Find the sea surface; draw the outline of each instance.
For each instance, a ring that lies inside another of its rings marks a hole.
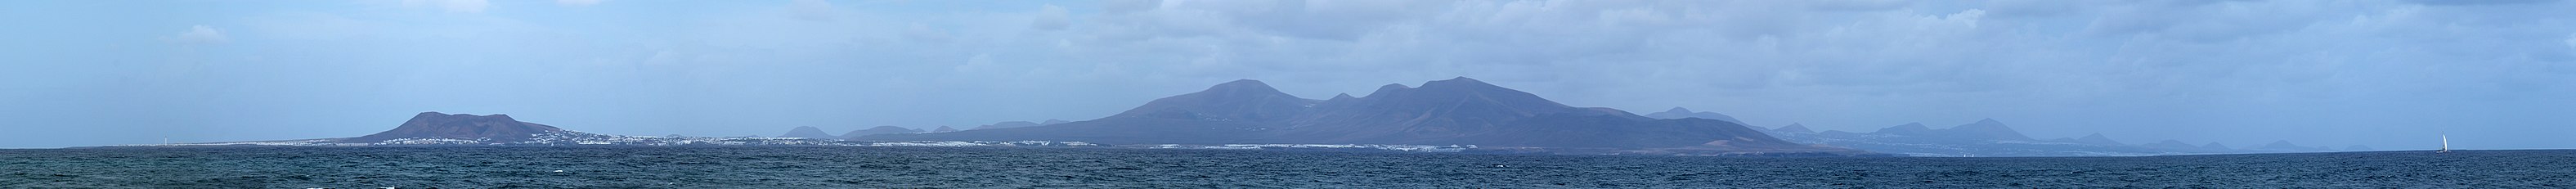
[[[2505,150],[2440,153],[2417,151],[2133,157],[1967,158],[1898,157],[1685,157],[1659,156],[1467,154],[1221,150],[943,147],[330,147],[244,148],[125,148],[0,150],[0,188],[712,188],[1856,188],[2088,188],[2111,187],[2540,188],[2576,188],[2576,150]]]

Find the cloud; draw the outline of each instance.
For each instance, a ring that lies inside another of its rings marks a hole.
[[[915,24],[902,31],[901,36],[905,39],[926,44],[932,44],[945,43],[951,40],[952,37],[948,31],[944,31],[927,25],[919,24]]]
[[[821,0],[796,0],[791,3],[790,7],[793,17],[803,20],[821,22],[829,22],[834,21],[841,15],[840,11],[829,2]]]
[[[1124,13],[1151,10],[1161,7],[1164,1],[1158,0],[1106,0],[1099,4],[1104,12],[1113,13]]]
[[[1031,21],[1030,28],[1042,30],[1061,30],[1066,28],[1069,24],[1069,14],[1067,10],[1061,7],[1053,5],[1045,5],[1040,10],[1035,18]]]
[[[975,72],[996,69],[998,65],[995,65],[989,54],[978,54],[964,61],[964,63],[954,67],[953,70],[957,72]]]
[[[555,2],[559,5],[576,7],[587,6],[595,5],[603,2],[608,0],[556,0]]]
[[[2428,5],[2443,6],[2466,6],[2489,5],[2501,5],[2528,4],[2551,3],[2558,0],[2407,0],[2406,2]]]
[[[429,6],[439,8],[451,12],[455,12],[478,13],[486,9],[489,5],[488,0],[404,0],[403,3],[406,6]]]
[[[195,25],[190,30],[178,34],[170,39],[180,43],[200,45],[207,44],[220,44],[229,42],[229,38],[219,29],[203,25]]]

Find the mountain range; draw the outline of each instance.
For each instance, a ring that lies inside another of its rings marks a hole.
[[[1781,140],[1734,122],[1710,119],[1655,119],[1614,109],[1571,107],[1524,92],[1464,77],[1426,82],[1419,88],[1396,84],[1385,85],[1363,98],[1345,94],[1323,100],[1301,98],[1281,92],[1257,80],[1238,80],[1214,85],[1205,90],[1158,99],[1109,117],[1042,126],[971,130],[943,133],[869,135],[855,138],[865,140],[1001,141],[1024,140],[1079,141],[1110,144],[1256,144],[1263,143],[1475,145],[1503,147],[1620,148],[1695,148],[1740,151],[1850,151],[1846,149],[1814,147]]]
[[[1893,126],[1866,133],[1827,130],[1819,132],[1797,122],[1769,130],[1745,126],[1722,113],[1693,111],[1677,107],[1647,117],[1609,108],[1574,107],[1551,101],[1532,94],[1461,77],[1427,82],[1418,87],[1390,83],[1362,98],[1344,94],[1322,100],[1301,98],[1281,92],[1255,79],[1225,82],[1200,91],[1157,99],[1115,115],[1084,121],[1048,120],[1044,123],[1008,121],[961,131],[944,125],[932,131],[893,126],[879,126],[834,136],[814,127],[796,127],[780,137],[813,138],[767,140],[742,137],[731,139],[696,137],[643,137],[589,134],[514,119],[506,114],[479,115],[423,112],[391,130],[358,137],[287,141],[283,143],[326,145],[365,144],[385,145],[526,144],[546,145],[647,143],[656,145],[723,144],[830,144],[840,140],[812,140],[838,138],[854,142],[877,141],[932,141],[908,144],[945,145],[934,141],[1056,141],[1127,145],[1146,144],[1360,144],[1484,146],[1493,149],[1552,152],[1669,154],[1806,153],[1856,155],[1874,152],[1927,156],[2079,156],[2332,151],[2332,148],[2300,146],[2283,141],[2238,150],[2215,142],[2196,146],[2175,140],[2129,145],[2096,132],[2082,137],[2035,140],[1992,118],[1936,130],[1918,122]],[[2371,148],[2355,145],[2345,150],[2366,150]]]

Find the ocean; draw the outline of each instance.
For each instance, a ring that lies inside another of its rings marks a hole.
[[[2537,188],[2576,188],[2576,150],[2486,150],[2439,153],[2424,151],[2111,157],[1948,158],[1925,157],[1713,157],[1495,154],[1076,148],[935,147],[228,147],[216,148],[0,149],[0,188],[800,188],[2084,188],[2116,187]]]

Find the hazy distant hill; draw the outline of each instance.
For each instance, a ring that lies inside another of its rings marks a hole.
[[[1799,132],[1803,133],[1810,132],[1815,132],[1801,124],[1797,123],[1792,123],[1792,124],[1773,129],[1770,131],[1779,132]]]
[[[1564,105],[1530,94],[1463,77],[1429,82],[1417,89],[1399,84],[1386,85],[1365,97],[1338,96],[1330,100],[1305,99],[1282,93],[1256,80],[1241,80],[1219,84],[1202,91],[1158,99],[1119,114],[1103,118],[1036,127],[974,130],[946,133],[887,135],[859,137],[870,140],[1049,140],[1125,144],[1313,143],[1318,144],[1468,144],[1494,146],[1566,147],[1700,147],[1734,149],[1801,150],[1834,150],[1804,146],[1773,138],[1736,123],[1709,119],[1654,119],[1606,108],[1578,108]]]
[[[2121,145],[2127,145],[2116,141],[2097,133],[2093,133],[2080,138],[2062,138],[2049,140],[2055,142],[2064,142],[2077,143],[2114,146]]]
[[[920,133],[925,131],[894,126],[877,126],[868,129],[856,130],[845,133],[840,137],[847,137],[851,138],[860,137],[871,135],[890,134],[897,134]]]
[[[422,112],[394,129],[360,137],[342,139],[341,142],[368,143],[407,138],[438,139],[480,140],[490,143],[525,142],[536,134],[552,132],[570,132],[552,126],[518,121],[504,114],[481,115],[461,114],[447,114],[436,112]]]
[[[802,126],[791,129],[788,133],[777,136],[781,137],[816,138],[837,138],[836,136],[826,133],[818,128],[807,126]]]
[[[1022,121],[1006,121],[992,124],[979,126],[973,128],[967,129],[970,130],[1001,129],[1004,128],[1014,128],[1027,127],[1040,126],[1041,124],[1032,122]]]
[[[1663,112],[1658,112],[1642,115],[1649,118],[1662,119],[1697,118],[1713,119],[1741,124],[1745,123],[1733,117],[1715,112],[1694,112],[1682,107],[1675,107]]]
[[[2285,152],[2310,152],[2333,151],[2332,149],[2325,147],[2314,147],[2300,146],[2285,140],[2280,140],[2264,145],[2255,147],[2249,149]]]
[[[1960,140],[1995,140],[2018,141],[2033,141],[2033,139],[2023,135],[2000,122],[1992,119],[1982,119],[1976,122],[1952,127],[1945,129],[1931,129],[1919,123],[1911,123],[1882,129],[1874,133],[1901,135],[1919,137],[1938,138]]]
[[[2034,140],[2022,134],[2003,123],[1992,119],[1982,119],[1977,122],[1939,129],[1934,129],[1919,123],[1911,123],[1883,128],[1870,133],[1857,133],[1841,131],[1806,132],[1804,125],[1792,125],[1768,131],[1782,138],[1801,143],[1815,143],[1838,147],[1845,147],[1884,153],[1892,153],[1922,156],[2123,156],[2173,154],[2186,153],[2122,144],[2100,134],[2094,134],[2078,138],[2064,138],[2046,141]]]
[[[2045,140],[2033,140],[1999,121],[1991,119],[1983,119],[1976,122],[1942,129],[1934,129],[1919,123],[1911,123],[1883,128],[1873,132],[1859,133],[1830,130],[1810,133],[1804,125],[1794,124],[1764,131],[1789,141],[1859,149],[1875,152],[1925,156],[2113,156],[2250,153],[2305,152],[2334,151],[2330,148],[2301,146],[2282,141],[2246,149],[2234,149],[2216,142],[2194,145],[2176,140],[2163,140],[2158,142],[2133,145],[2119,142],[2097,132],[2080,137]],[[2344,151],[2367,151],[2368,147],[2349,147]]]
[[[2196,146],[2176,140],[2165,140],[2154,143],[2144,144],[2140,146],[2153,148],[2176,149],[2192,149],[2201,148],[2198,146]]]

